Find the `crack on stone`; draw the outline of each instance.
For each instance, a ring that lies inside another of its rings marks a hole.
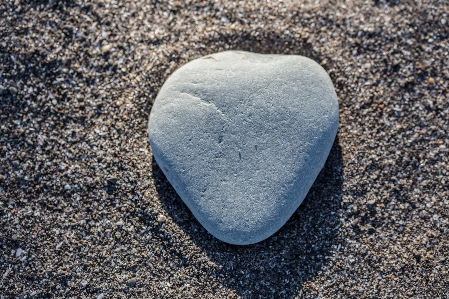
[[[185,92],[182,92],[181,95],[183,94],[188,96],[197,100],[203,105],[212,106],[224,119],[225,117],[225,115],[214,103],[206,101],[197,96],[195,96]]]
[[[209,56],[207,56],[202,59],[212,59],[216,61],[220,61],[218,60],[214,57],[211,55]]]

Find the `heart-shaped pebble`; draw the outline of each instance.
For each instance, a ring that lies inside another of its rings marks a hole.
[[[255,243],[265,239],[281,228],[302,202],[324,164],[332,146],[338,127],[338,103],[332,82],[324,69],[311,59],[295,55],[268,55],[237,51],[227,51],[206,56],[190,62],[173,73],[161,88],[151,111],[148,130],[153,154],[160,167],[181,198],[199,221],[212,235],[225,242],[241,245]]]

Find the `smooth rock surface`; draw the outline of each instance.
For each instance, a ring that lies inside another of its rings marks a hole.
[[[268,237],[281,228],[302,202],[324,164],[332,146],[338,128],[338,100],[331,81],[325,70],[311,59],[294,55],[269,55],[232,51],[227,51],[206,56],[190,62],[173,73],[161,88],[151,111],[148,128],[151,146],[154,157],[169,181],[198,220],[212,235],[227,243],[244,245],[258,242]]]

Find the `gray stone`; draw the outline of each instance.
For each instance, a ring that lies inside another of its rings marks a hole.
[[[338,101],[331,81],[325,70],[312,60],[297,55],[264,55],[245,52],[229,51],[210,55],[191,61],[172,74],[161,89],[151,111],[148,130],[153,154],[158,164],[181,198],[199,221],[212,235],[225,242],[242,245],[255,243],[265,239],[281,228],[302,202],[323,166],[332,146],[338,127]]]

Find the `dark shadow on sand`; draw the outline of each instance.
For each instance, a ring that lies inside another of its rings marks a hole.
[[[224,277],[222,282],[244,298],[273,298],[291,298],[302,294],[303,283],[313,278],[319,271],[328,266],[327,257],[332,255],[338,245],[338,241],[335,237],[338,224],[338,211],[340,206],[343,180],[343,166],[341,148],[337,138],[334,143],[326,163],[302,204],[288,221],[277,233],[260,243],[244,246],[229,245],[217,239],[208,233],[195,218],[173,189],[153,157],[153,172],[161,204],[176,224],[190,236],[192,241],[215,263],[222,266],[217,276]]]

